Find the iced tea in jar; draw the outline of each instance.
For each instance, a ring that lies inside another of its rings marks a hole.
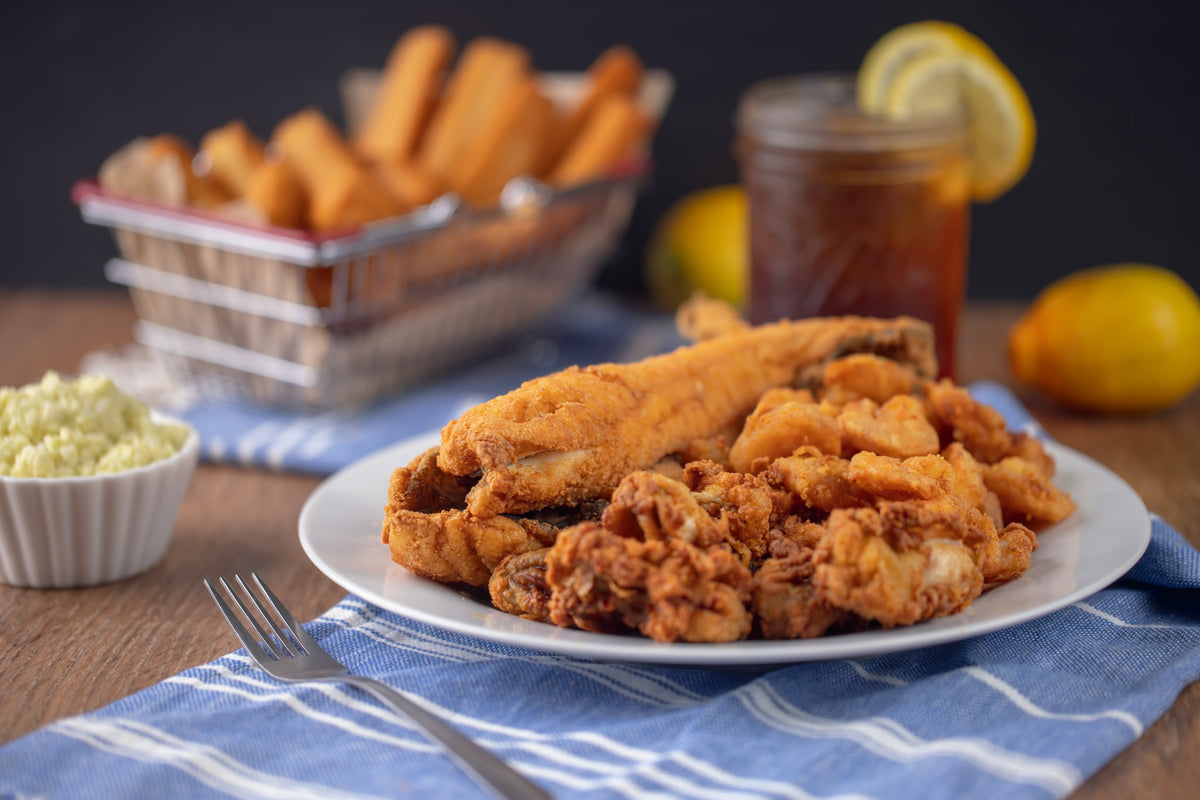
[[[815,75],[775,78],[752,86],[743,96],[738,109],[736,149],[749,210],[750,268],[748,314],[753,323],[827,315],[913,316],[934,324],[942,375],[953,375],[958,324],[965,291],[969,204],[965,122],[955,119],[892,121],[866,115],[857,108],[853,75]]]

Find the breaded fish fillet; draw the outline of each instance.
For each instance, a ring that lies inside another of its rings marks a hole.
[[[740,330],[634,363],[574,367],[527,382],[513,391],[471,409],[443,429],[437,467],[452,475],[480,477],[465,497],[467,510],[478,518],[524,513],[550,505],[572,505],[608,495],[625,475],[684,448],[689,442],[722,431],[749,413],[764,390],[790,384],[801,370],[823,360],[853,352],[875,352],[912,365],[921,376],[936,375],[932,330],[925,322],[905,317],[890,320],[846,317],[777,322]]]

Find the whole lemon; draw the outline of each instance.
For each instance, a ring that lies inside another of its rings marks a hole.
[[[1186,282],[1171,270],[1147,264],[1122,263],[1084,269],[1046,286],[1008,335],[1009,365],[1017,378],[1037,388],[1062,405],[1075,410],[1116,414],[1149,412],[1169,407],[1184,398],[1200,383],[1200,299]]]
[[[721,185],[686,195],[669,208],[657,225],[646,252],[645,276],[652,296],[661,307],[672,309],[698,289],[711,297],[724,300],[739,308],[744,306],[746,295],[748,253],[746,200],[742,189],[735,185]]]

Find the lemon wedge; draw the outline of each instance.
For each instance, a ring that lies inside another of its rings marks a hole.
[[[1030,103],[1017,78],[984,42],[956,24],[935,20],[905,24],[883,35],[868,51],[859,69],[856,87],[858,105],[865,113],[897,119],[952,115],[969,120],[970,178],[972,198],[980,203],[993,200],[1015,185],[1026,173],[1031,163],[1037,131]]]
[[[884,115],[889,89],[902,68],[918,57],[929,54],[969,51],[992,54],[985,43],[958,25],[936,20],[929,20],[905,24],[885,34],[870,48],[859,69],[856,88],[858,106],[868,114]]]
[[[889,87],[884,106],[884,115],[897,119],[949,114],[963,114],[969,121],[970,183],[972,198],[980,203],[994,200],[1016,184],[1026,173],[1032,160],[1036,135],[1036,126],[1031,106],[1023,89],[1011,71],[993,55],[973,50],[953,52],[929,52],[914,58],[900,68]]]

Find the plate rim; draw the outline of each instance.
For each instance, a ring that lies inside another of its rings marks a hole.
[[[1133,505],[1129,510],[1140,523],[1136,531],[1127,531],[1134,545],[1100,577],[1046,602],[990,619],[970,620],[970,608],[958,614],[889,630],[881,629],[808,639],[768,640],[744,640],[728,643],[661,643],[641,636],[589,632],[521,619],[490,608],[477,616],[501,615],[509,624],[501,629],[448,617],[407,604],[348,578],[343,570],[331,563],[315,540],[311,520],[322,503],[359,472],[373,470],[376,461],[393,463],[392,469],[406,464],[416,455],[439,441],[439,430],[430,430],[391,444],[359,458],[325,478],[303,503],[297,525],[301,546],[309,560],[327,577],[348,592],[380,608],[441,629],[494,642],[558,655],[599,661],[687,666],[753,667],[874,656],[961,641],[1019,625],[1050,614],[1106,588],[1127,572],[1144,554],[1151,540],[1151,518],[1141,498],[1123,478],[1093,458],[1052,440],[1043,443],[1059,465],[1072,462],[1072,469],[1083,467],[1103,477]],[[391,561],[376,529],[372,537],[385,570],[397,570],[429,591],[444,592],[447,598],[464,596],[464,589],[419,577]],[[380,498],[378,518],[382,524],[385,497]],[[1038,531],[1039,538],[1053,532],[1054,525]]]

